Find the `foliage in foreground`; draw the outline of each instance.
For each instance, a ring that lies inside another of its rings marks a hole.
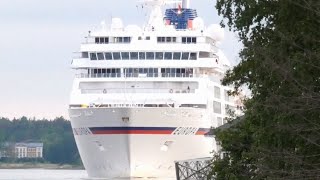
[[[216,6],[220,15],[222,15],[230,29],[238,33],[240,40],[244,46],[240,53],[241,63],[227,73],[223,81],[223,85],[231,85],[235,87],[233,94],[237,94],[245,87],[251,91],[251,97],[245,100],[245,115],[243,120],[239,123],[226,130],[217,130],[216,135],[224,151],[228,152],[228,157],[222,159],[217,155],[211,174],[218,179],[320,179],[320,173],[320,50],[320,0],[296,0],[270,1],[264,0],[260,1],[250,0],[218,0]]]
[[[13,142],[36,141],[40,141],[44,143],[44,153],[43,151],[44,160],[51,163],[66,164],[81,164],[81,162],[75,142],[72,131],[70,121],[65,120],[63,117],[57,118],[51,121],[46,119],[39,120],[33,119],[28,119],[25,117],[21,117],[23,118],[10,120],[5,118],[0,118],[0,144],[4,144],[6,142]],[[28,159],[21,160],[8,158],[10,159],[2,159],[11,162],[16,162],[27,161]]]

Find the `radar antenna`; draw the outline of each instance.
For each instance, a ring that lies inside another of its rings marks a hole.
[[[163,18],[162,7],[166,5],[180,3],[184,2],[186,0],[139,0],[138,3],[140,3],[145,7],[149,8],[151,11],[149,17],[147,28],[151,30],[160,29],[162,29],[165,25],[163,21]]]
[[[140,0],[137,2],[144,4],[148,6],[148,5],[151,6],[162,6],[170,4],[181,3],[186,0]]]

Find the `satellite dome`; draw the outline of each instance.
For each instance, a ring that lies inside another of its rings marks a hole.
[[[224,39],[224,30],[225,29],[221,28],[221,26],[217,24],[214,24],[210,25],[207,29],[207,31],[212,38],[217,41],[223,41]]]
[[[202,18],[198,17],[196,17],[193,21],[193,28],[196,30],[204,30],[204,22]]]
[[[112,30],[119,30],[123,29],[123,23],[121,19],[119,18],[112,18],[112,22],[111,27]]]

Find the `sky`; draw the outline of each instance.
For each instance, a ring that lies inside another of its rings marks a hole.
[[[121,17],[125,25],[132,24],[142,25],[146,19],[145,13],[141,9],[136,7],[136,0],[0,0],[0,113],[0,117],[17,118],[23,116],[41,118],[52,118],[62,116],[68,118],[68,106],[73,77],[70,65],[73,56],[73,52],[77,52],[80,47],[80,43],[84,41],[84,37],[88,31],[98,26],[103,20],[107,23],[111,21],[111,17]],[[217,24],[221,21],[214,6],[215,0],[191,0],[191,8],[198,9],[198,15],[204,19],[206,25]],[[230,61],[235,65],[238,61],[238,53],[241,47],[236,35],[226,29],[224,41],[220,45],[220,47]]]

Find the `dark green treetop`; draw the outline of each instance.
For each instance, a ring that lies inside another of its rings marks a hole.
[[[228,157],[223,159],[217,156],[212,174],[220,179],[320,179],[320,51],[320,1],[316,0],[218,0],[216,6],[218,12],[225,20],[222,24],[239,34],[239,39],[243,44],[243,48],[239,54],[241,62],[227,73],[222,83],[226,85],[233,85],[235,88],[232,94],[239,94],[244,89],[248,88],[252,94],[244,101],[245,109],[245,117],[242,122],[226,130],[216,132],[216,136],[224,151],[228,152]]]

